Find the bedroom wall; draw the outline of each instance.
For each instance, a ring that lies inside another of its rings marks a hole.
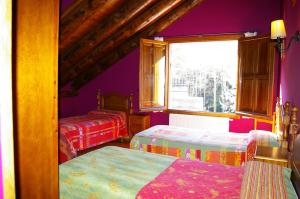
[[[294,42],[290,48],[285,55],[282,61],[281,85],[282,95],[283,101],[289,100],[290,101],[299,107],[300,107],[299,77],[300,75],[300,42]],[[294,6],[292,5],[292,1],[290,0],[288,1],[284,1],[283,8],[284,17],[285,25],[287,33],[287,42],[290,38],[294,34],[296,30],[300,30],[300,1],[298,0]],[[298,119],[300,116],[299,111],[298,113]]]
[[[256,31],[260,34],[265,34],[269,33],[270,26],[270,22],[275,19],[280,18],[281,14],[281,0],[245,0],[241,1],[237,0],[228,0],[224,1],[214,0],[207,0],[162,32],[159,36],[176,36],[200,34],[238,33],[250,31]],[[81,88],[77,97],[60,99],[60,117],[64,117],[79,114],[83,114],[96,107],[96,89],[99,88],[104,92],[114,91],[125,94],[134,93],[134,110],[138,112],[138,105],[139,81],[138,77],[139,63],[139,49],[136,49],[85,86]],[[158,113],[151,113],[151,125],[160,124],[168,124],[168,113]],[[254,128],[252,124],[249,120],[241,122],[233,121],[232,130],[241,130]]]

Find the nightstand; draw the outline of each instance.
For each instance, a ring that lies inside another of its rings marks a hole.
[[[287,148],[275,147],[257,146],[257,149],[256,154],[254,159],[258,161],[260,161],[275,164],[287,167],[289,166],[289,162],[288,160],[289,154]]]
[[[146,129],[150,127],[150,117],[149,115],[141,114],[132,114],[130,115],[129,116],[129,132],[131,137],[135,135],[137,133]]]

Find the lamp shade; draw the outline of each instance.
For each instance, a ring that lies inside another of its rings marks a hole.
[[[286,32],[284,24],[284,21],[282,20],[276,20],[271,22],[271,39],[277,39],[278,37],[281,38],[285,38],[286,36]]]

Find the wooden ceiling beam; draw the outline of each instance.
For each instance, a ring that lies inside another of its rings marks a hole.
[[[99,59],[99,57],[104,57],[109,54],[110,51],[127,39],[136,33],[142,30],[153,23],[166,14],[178,6],[184,0],[162,0],[157,3],[151,7],[127,24],[117,31],[106,40],[104,41],[96,47],[94,47],[90,53],[84,52],[86,53],[74,53],[73,59],[69,59],[69,62],[72,62],[69,68],[84,68],[89,66]],[[64,77],[66,66],[62,62],[62,83],[66,83]],[[81,48],[78,48],[77,52],[81,52]],[[77,60],[78,56],[82,58],[81,60]]]
[[[98,62],[90,67],[84,72],[80,71],[72,71],[69,75],[68,79],[73,79],[72,88],[76,90],[94,78],[110,66],[115,63],[119,60],[127,55],[131,51],[139,46],[140,38],[148,38],[152,37],[156,35],[172,24],[188,12],[193,8],[203,2],[205,0],[186,0],[181,5],[165,16],[153,24],[143,31],[134,35],[134,36],[120,45],[112,52],[107,56],[101,59],[97,59]]]
[[[64,73],[67,69],[75,64],[90,52],[96,46],[102,42],[114,33],[121,27],[130,21],[135,18],[142,12],[150,6],[159,0],[127,0],[127,2],[117,10],[106,18],[103,22],[93,28],[92,30],[77,41],[76,44],[67,49],[60,51],[60,58],[61,70],[60,72]]]
[[[61,18],[60,29],[60,46],[59,44],[60,51],[63,51],[75,42],[91,29],[91,27],[98,23],[120,6],[125,0],[78,0],[70,7],[63,14]]]
[[[91,52],[89,53],[86,52],[84,53],[74,55],[72,59],[68,59],[73,62],[71,66],[76,68],[76,67],[81,69],[86,67],[96,62],[100,57],[104,57],[109,54],[112,49],[119,45],[127,39],[131,37],[131,36],[147,27],[171,11],[185,0],[162,0],[157,3],[148,9],[136,18],[127,24],[117,31],[107,39],[97,46],[93,48]],[[62,63],[62,67],[65,68],[65,67]],[[78,58],[82,58],[79,61]],[[63,75],[65,73],[62,71]],[[63,78],[64,80],[64,75]]]

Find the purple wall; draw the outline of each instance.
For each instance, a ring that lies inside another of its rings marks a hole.
[[[201,34],[236,33],[251,31],[256,31],[260,34],[269,34],[270,24],[272,20],[280,18],[281,14],[281,0],[242,0],[228,0],[224,1],[216,0],[208,0],[201,4],[165,30],[158,36],[175,36]],[[79,96],[72,98],[67,98],[61,99],[60,105],[60,116],[64,117],[72,115],[83,114],[96,107],[96,89],[99,88],[104,92],[114,91],[124,94],[134,93],[134,109],[138,112],[138,103],[139,81],[138,77],[139,63],[139,49],[136,49],[124,58],[96,78],[80,89]],[[158,124],[168,124],[168,113],[151,113],[151,125]]]
[[[299,107],[300,107],[300,92],[299,88],[300,82],[299,83],[300,71],[300,42],[294,42],[291,47],[287,52],[284,57],[282,61],[281,85],[282,91],[283,101],[289,100],[290,101]],[[284,14],[284,18],[287,34],[287,42],[289,41],[290,37],[294,34],[296,30],[300,30],[300,1],[298,0],[295,6],[292,6],[291,1],[284,1],[283,8]],[[300,115],[298,112],[298,118]]]

